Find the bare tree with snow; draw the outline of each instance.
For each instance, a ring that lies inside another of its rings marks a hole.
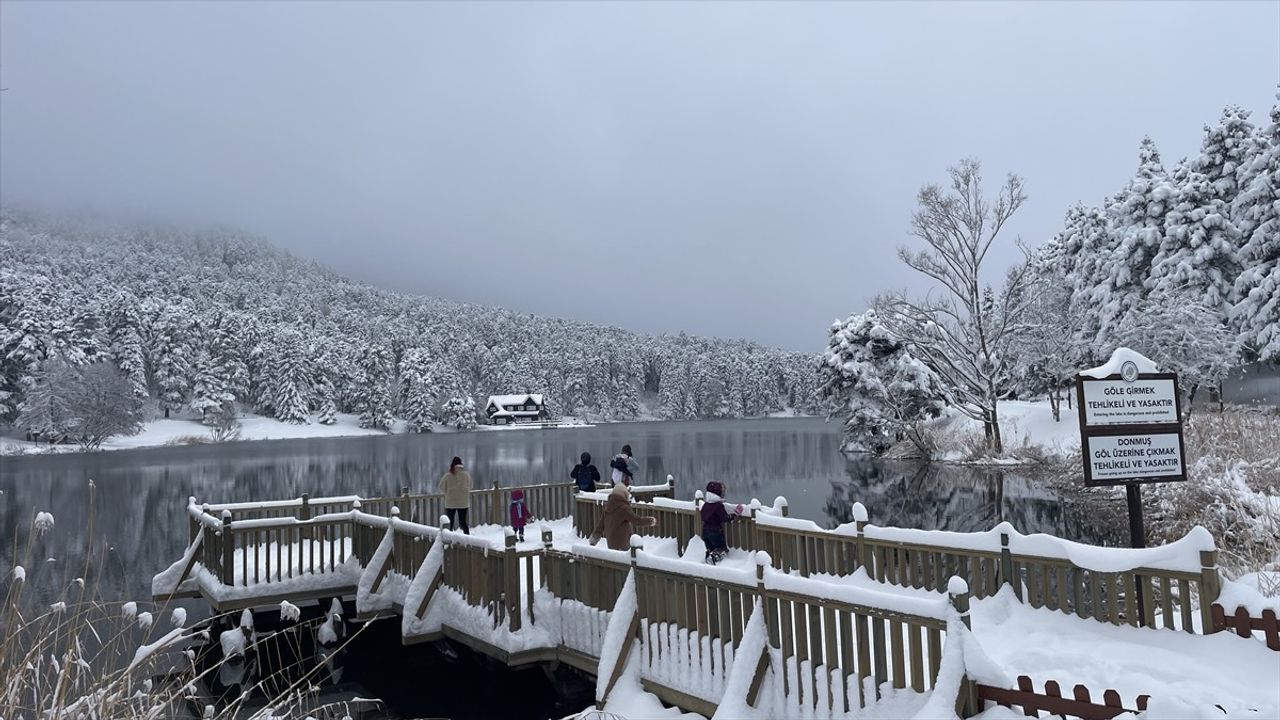
[[[977,159],[966,159],[948,170],[952,186],[925,185],[918,194],[918,208],[912,217],[912,234],[927,245],[923,250],[899,249],[899,257],[911,268],[935,281],[942,289],[917,302],[899,293],[885,302],[890,328],[909,343],[913,354],[923,360],[940,378],[952,404],[963,414],[982,423],[989,448],[997,453],[1003,449],[998,417],[998,401],[1008,395],[1016,363],[1014,341],[1026,328],[1023,314],[1029,299],[1026,289],[1033,278],[1028,263],[1020,263],[1008,272],[1004,287],[998,292],[982,280],[983,265],[994,242],[1026,199],[1021,178],[1010,173],[994,199],[985,197],[980,164]]]

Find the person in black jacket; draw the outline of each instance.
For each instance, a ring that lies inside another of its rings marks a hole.
[[[574,467],[570,474],[571,479],[575,480],[579,492],[592,492],[596,491],[596,486],[600,479],[600,474],[598,470],[591,462],[591,455],[587,452],[583,452],[580,457],[580,463]]]

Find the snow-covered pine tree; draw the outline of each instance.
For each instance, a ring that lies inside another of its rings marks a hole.
[[[300,330],[286,325],[280,330],[271,358],[268,388],[275,417],[286,422],[304,424],[308,422],[312,375],[307,356],[307,348]]]
[[[907,345],[881,322],[875,309],[833,323],[829,331],[828,346],[822,363],[823,392],[833,414],[847,418],[844,428],[846,450],[882,453],[900,440],[908,439],[925,455],[929,455],[929,447],[920,431],[921,423],[939,414],[943,410],[945,391],[940,378],[921,360],[913,356]]]
[[[189,405],[193,412],[198,413],[205,424],[215,424],[217,411],[226,406],[234,406],[235,396],[226,389],[218,365],[208,350],[201,350],[193,363],[194,370]]]
[[[1166,227],[1146,285],[1149,290],[1162,290],[1165,294],[1183,292],[1203,299],[1205,305],[1225,315],[1233,294],[1233,283],[1239,272],[1238,263],[1242,236],[1232,219],[1232,204],[1237,194],[1237,173],[1244,164],[1252,142],[1253,126],[1248,120],[1249,112],[1237,107],[1228,107],[1217,126],[1206,126],[1200,154],[1187,160],[1174,175],[1176,194],[1166,220]]]
[[[373,428],[389,431],[393,424],[392,405],[392,359],[390,351],[385,345],[376,342],[369,345],[360,361],[360,380],[358,388],[359,397],[360,427]]]
[[[1243,269],[1233,287],[1235,302],[1230,314],[1240,341],[1254,357],[1265,362],[1280,361],[1280,92],[1270,112],[1270,123],[1257,133],[1249,162],[1242,166],[1240,176],[1240,191],[1234,201],[1232,212],[1243,238],[1238,265]]]
[[[400,412],[406,421],[409,432],[421,433],[432,431],[436,400],[434,384],[430,373],[431,359],[424,348],[410,348],[403,353],[400,363]]]
[[[476,409],[474,401],[470,396],[461,397],[455,396],[450,398],[445,402],[441,412],[445,425],[460,430],[470,430],[476,428]]]
[[[688,369],[687,361],[669,356],[663,362],[658,398],[660,415],[665,418],[679,420],[687,419],[693,416],[690,400]]]
[[[248,399],[250,395],[250,375],[246,359],[245,346],[246,338],[241,334],[241,329],[247,326],[246,319],[242,314],[216,313],[207,330],[208,351],[213,367],[213,373],[218,377],[222,390],[234,400],[240,398]]]
[[[172,411],[186,406],[190,390],[193,356],[192,338],[194,322],[192,308],[186,303],[170,305],[162,309],[152,330],[153,349],[151,355],[153,366],[153,374],[160,406],[167,419]]]
[[[1106,209],[1109,221],[1109,232],[1115,237],[1108,243],[1112,249],[1105,262],[1106,278],[1096,284],[1093,302],[1099,314],[1100,344],[1110,344],[1107,334],[1142,301],[1146,293],[1146,281],[1151,273],[1152,263],[1164,240],[1166,216],[1174,200],[1176,189],[1170,181],[1154,142],[1147,136],[1140,144],[1138,170],[1125,188],[1110,200]]]
[[[1077,320],[1076,334],[1072,343],[1082,349],[1084,359],[1101,361],[1106,358],[1097,358],[1092,349],[1099,347],[1099,334],[1101,330],[1101,309],[1119,304],[1110,295],[1111,287],[1105,282],[1114,248],[1114,235],[1108,232],[1106,216],[1101,209],[1077,204],[1067,210],[1064,230],[1053,239],[1059,248],[1057,258],[1059,266],[1055,272],[1059,272],[1069,294],[1071,313]]]
[[[113,297],[107,314],[106,325],[108,352],[110,359],[129,381],[134,395],[140,399],[148,398],[146,370],[146,358],[142,330],[142,321],[136,298],[128,291],[120,291]]]

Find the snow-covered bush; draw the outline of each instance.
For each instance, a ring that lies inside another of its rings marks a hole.
[[[824,382],[823,391],[833,414],[845,417],[845,449],[881,453],[899,441],[909,439],[924,456],[931,455],[930,448],[920,430],[922,422],[938,415],[944,406],[942,389],[937,375],[913,355],[905,343],[884,326],[874,308],[832,325],[828,337],[828,345],[821,368]]]
[[[1145,498],[1149,516],[1147,524],[1151,542],[1164,543],[1179,538],[1197,524],[1205,527],[1216,537],[1221,565],[1232,577],[1263,568],[1280,554],[1280,453],[1280,414],[1230,407],[1225,413],[1205,412],[1192,416],[1185,426],[1189,481],[1181,483],[1161,483],[1148,486]]]

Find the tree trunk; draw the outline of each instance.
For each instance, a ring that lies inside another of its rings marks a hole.
[[[1060,388],[1056,387],[1049,393],[1049,403],[1050,401],[1052,415],[1055,422],[1060,422],[1061,416],[1061,399]]]
[[[993,400],[989,415],[991,426],[991,436],[993,440],[993,449],[997,455],[1003,452],[1002,439],[998,418],[997,401]]]
[[[1067,403],[1067,407],[1069,410],[1072,409],[1072,397],[1074,393],[1074,387],[1068,384],[1066,395]]]
[[[1190,419],[1192,412],[1192,408],[1194,403],[1194,399],[1197,393],[1199,388],[1198,384],[1193,384],[1188,394],[1186,404],[1185,402],[1184,422]]]
[[[169,419],[170,415],[170,408],[166,406],[164,409],[164,417],[165,419]]]

